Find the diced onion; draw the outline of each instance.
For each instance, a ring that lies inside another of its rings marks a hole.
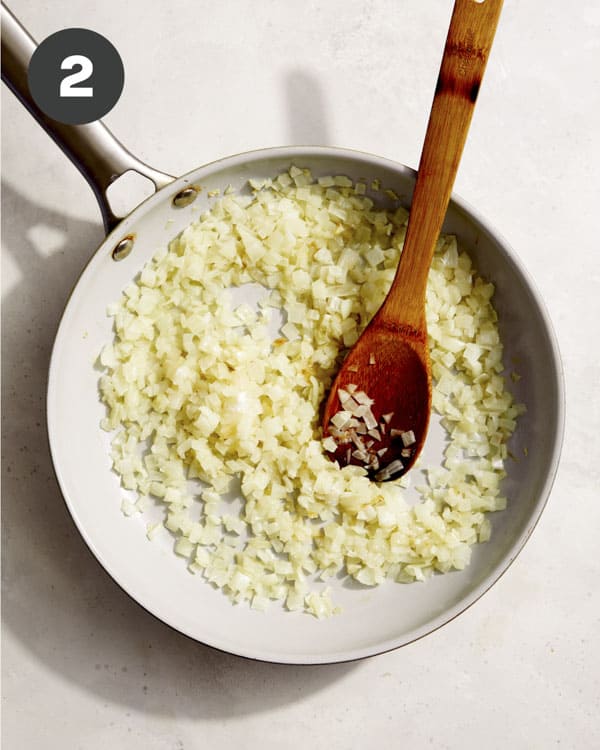
[[[112,432],[111,460],[128,494],[122,505],[125,515],[144,515],[150,494],[164,507],[164,520],[145,526],[150,540],[164,527],[174,538],[174,551],[185,558],[188,569],[220,588],[233,600],[263,611],[273,600],[323,619],[338,611],[322,581],[344,572],[365,585],[376,586],[388,578],[404,583],[467,566],[472,544],[488,540],[492,529],[485,513],[504,509],[507,501],[499,489],[508,455],[507,443],[522,411],[505,386],[497,316],[491,302],[494,288],[477,275],[469,258],[452,237],[440,237],[432,263],[427,292],[427,318],[434,387],[432,404],[448,434],[443,466],[424,466],[428,483],[418,488],[420,503],[408,504],[404,492],[410,478],[393,479],[398,463],[382,467],[374,433],[392,423],[392,413],[375,418],[373,401],[355,384],[348,384],[328,439],[320,431],[320,407],[344,354],[384,300],[397,266],[408,215],[404,207],[386,211],[375,204],[363,182],[355,186],[347,176],[312,177],[308,170],[294,166],[288,173],[250,183],[251,195],[226,190],[202,216],[159,252],[110,309],[116,336],[98,355],[101,363],[100,394],[108,410],[101,427]],[[251,283],[264,289],[256,310],[247,304],[232,308],[229,289]],[[357,452],[386,483],[371,482],[363,466],[340,466],[330,459],[340,443],[347,459]],[[274,341],[268,331],[271,309],[282,307],[285,322]],[[397,436],[410,453],[414,438],[408,424]],[[229,499],[238,482],[241,489],[241,509]]]

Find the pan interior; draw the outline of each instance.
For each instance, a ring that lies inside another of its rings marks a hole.
[[[505,488],[510,503],[507,510],[492,515],[492,540],[474,548],[472,562],[466,569],[409,585],[388,583],[374,589],[337,580],[335,596],[344,612],[323,622],[304,614],[286,612],[275,604],[266,614],[241,605],[233,606],[224,595],[188,572],[184,561],[174,555],[168,534],[149,543],[143,517],[125,518],[120,509],[122,494],[117,476],[110,470],[109,436],[98,427],[105,410],[99,401],[97,355],[113,334],[106,308],[158,250],[210,206],[212,191],[244,190],[249,178],[271,177],[294,166],[310,168],[314,175],[342,174],[395,190],[404,205],[409,205],[414,181],[414,171],[384,159],[350,151],[321,148],[281,148],[234,156],[190,173],[143,203],[106,239],[86,267],[67,304],[53,350],[48,388],[48,426],[53,461],[65,500],[81,534],[102,565],[135,600],[166,623],[199,641],[236,654],[272,661],[295,663],[322,663],[358,658],[401,646],[439,627],[475,601],[505,570],[526,541],[545,505],[557,464],[563,425],[562,378],[554,337],[542,304],[520,263],[509,247],[460,201],[452,201],[443,230],[457,235],[460,246],[469,252],[479,273],[496,284],[494,303],[498,311],[507,367],[516,366],[523,378],[510,386],[517,400],[526,403],[528,411],[521,419],[510,449],[520,460],[509,462]],[[198,199],[186,208],[173,208],[172,196],[190,183],[201,188]],[[120,263],[111,259],[112,248],[126,235],[135,235],[134,251]],[[441,455],[443,432],[434,424],[425,448],[431,459]]]

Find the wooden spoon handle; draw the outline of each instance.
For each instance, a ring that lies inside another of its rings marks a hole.
[[[448,34],[420,161],[404,247],[398,269],[388,297],[377,315],[378,323],[391,325],[401,323],[418,331],[425,331],[424,307],[427,278],[436,242],[441,230],[478,93],[502,7],[502,0],[456,0]]]

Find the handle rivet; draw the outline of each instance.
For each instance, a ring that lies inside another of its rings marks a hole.
[[[194,187],[185,188],[175,195],[172,201],[173,206],[178,208],[182,208],[187,206],[194,202],[198,195],[198,189]]]
[[[114,248],[111,255],[112,255],[113,260],[118,261],[125,259],[130,253],[133,247],[135,238],[134,235],[128,235],[119,242]]]

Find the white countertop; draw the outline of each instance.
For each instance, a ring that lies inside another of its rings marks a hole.
[[[12,749],[151,750],[326,748],[591,748],[600,746],[600,557],[597,544],[600,525],[600,366],[597,351],[600,287],[597,220],[600,195],[600,8],[595,0],[506,2],[455,189],[508,238],[533,276],[547,304],[561,346],[567,382],[567,428],[561,466],[547,509],[527,546],[512,567],[476,605],[442,629],[403,649],[356,663],[318,667],[290,667],[251,662],[198,645],[161,624],[132,601],[99,566],[75,530],[54,479],[46,441],[44,402],[48,359],[60,312],[82,266],[103,237],[98,207],[85,181],[6,89],[2,91],[3,309],[3,748]],[[59,28],[82,26],[104,33],[120,51],[127,73],[123,96],[104,122],[144,161],[175,175],[224,155],[264,146],[303,143],[345,146],[374,152],[416,167],[452,4],[449,0],[219,0],[175,0],[170,3],[13,0],[10,7],[39,41]]]

